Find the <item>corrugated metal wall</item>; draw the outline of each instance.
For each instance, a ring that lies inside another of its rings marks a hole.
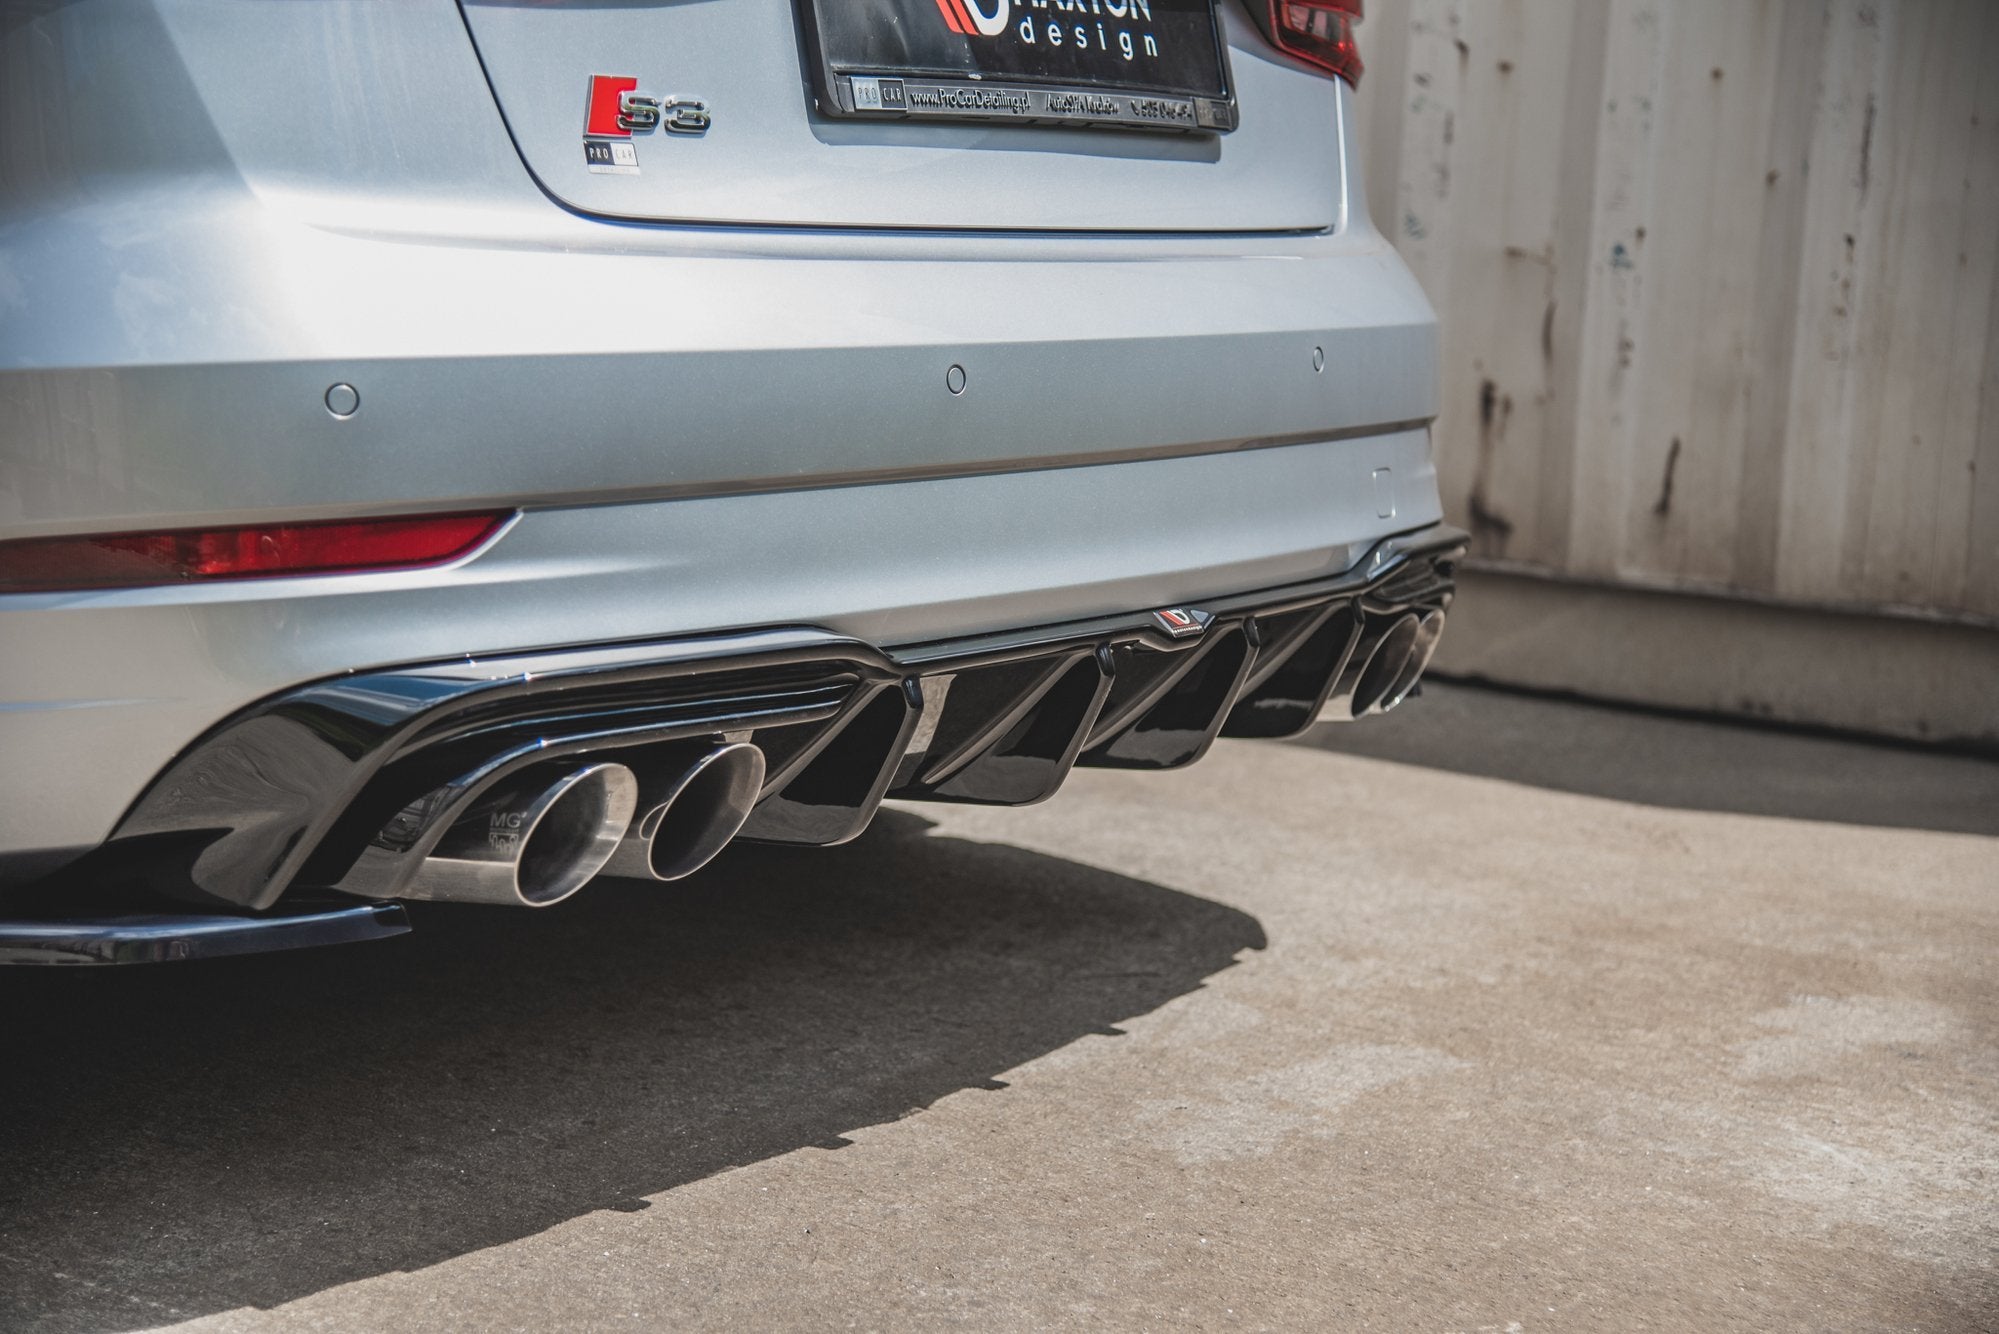
[[[1402,250],[1438,306],[1443,328],[1444,405],[1436,436],[1446,503],[1488,560],[1627,584],[1737,591],[1818,606],[1909,609],[1986,624],[1999,622],[1999,0],[1368,0],[1359,105],[1373,217]]]

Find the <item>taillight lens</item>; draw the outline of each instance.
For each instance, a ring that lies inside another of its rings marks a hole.
[[[194,581],[370,571],[444,564],[484,544],[511,516],[511,512],[489,512],[37,539],[0,542],[0,593],[148,586]]]
[[[1363,17],[1363,0],[1251,0],[1250,8],[1268,40],[1286,53],[1337,75],[1356,86],[1363,71],[1352,29]]]

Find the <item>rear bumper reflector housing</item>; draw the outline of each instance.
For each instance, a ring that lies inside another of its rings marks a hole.
[[[410,516],[0,541],[0,593],[46,592],[178,584],[192,581],[362,572],[444,565],[464,556],[488,542],[513,515],[508,511]]]

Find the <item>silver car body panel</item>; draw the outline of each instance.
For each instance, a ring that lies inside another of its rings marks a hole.
[[[588,217],[551,199],[523,166],[449,1],[0,5],[0,539],[495,506],[524,511],[495,542],[452,568],[0,598],[0,879],[55,864],[102,841],[152,777],[205,730],[247,703],[297,683],[387,663],[770,625],[808,625],[888,646],[1197,600],[1341,572],[1382,536],[1435,523],[1440,513],[1424,424],[1436,410],[1435,320],[1417,285],[1365,216],[1344,84],[1236,49],[1246,128],[1223,142],[1224,160],[1252,125],[1246,61],[1310,86],[1329,110],[1322,134],[1297,133],[1335,187],[1326,229],[1302,234],[1059,235],[637,225]],[[1003,149],[951,157],[910,182],[945,200],[953,173],[1052,155]],[[1132,218],[1198,221],[1179,186],[1134,194]],[[1093,220],[1047,189],[1035,217],[1055,231]],[[338,419],[324,405],[333,383],[357,387],[360,411]],[[1238,48],[1259,40],[1232,20]]]

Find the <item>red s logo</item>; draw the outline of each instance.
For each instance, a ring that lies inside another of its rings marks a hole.
[[[638,80],[632,77],[591,75],[585,134],[589,136],[629,138],[631,131],[620,122],[621,102],[623,95],[636,89]]]

